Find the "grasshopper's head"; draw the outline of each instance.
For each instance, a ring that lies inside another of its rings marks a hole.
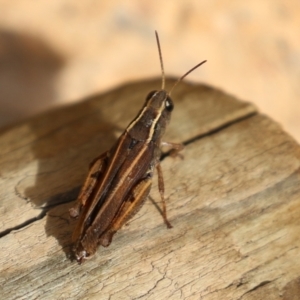
[[[166,127],[169,122],[174,105],[172,100],[166,91],[162,89],[163,90],[156,90],[151,92],[147,95],[145,103],[135,123],[139,126],[134,127],[136,128],[131,127],[132,135],[141,140],[145,139],[154,141],[160,139],[164,132]],[[142,131],[138,130],[143,127]]]
[[[165,90],[154,90],[149,93],[146,98],[146,106],[151,107],[155,110],[161,111],[161,112],[165,111],[169,113],[171,113],[174,107],[174,105],[173,101]]]
[[[146,100],[145,107],[149,108],[148,109],[156,112],[156,116],[155,117],[157,121],[162,117],[168,122],[170,118],[172,112],[174,108],[174,104],[173,101],[169,95],[166,91],[162,89],[163,90],[156,90],[152,91],[147,95]]]
[[[158,90],[152,91],[148,94],[146,98],[146,102],[145,106],[157,112],[157,116],[156,117],[158,121],[161,117],[164,118],[167,123],[170,119],[171,113],[174,109],[174,105],[173,101],[169,95],[168,92],[163,89],[162,90]]]
[[[127,129],[133,139],[137,140],[142,141],[155,141],[160,139],[163,134],[168,123],[170,119],[172,110],[173,110],[174,106],[173,102],[166,91],[162,89],[150,92],[146,98],[145,104],[141,110],[138,115],[131,123]]]

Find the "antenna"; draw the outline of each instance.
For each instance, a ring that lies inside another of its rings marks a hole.
[[[155,34],[158,48],[159,54],[160,63],[161,67],[162,79],[162,91],[165,87],[165,76],[163,62],[161,50],[160,43],[157,31],[155,31]]]
[[[195,66],[187,72],[176,81],[170,90],[169,94],[168,92],[169,96],[171,96],[171,93],[174,88],[189,74],[196,69],[206,62],[208,61],[206,60],[203,61]]]

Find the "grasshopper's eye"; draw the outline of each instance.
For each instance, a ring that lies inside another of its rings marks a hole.
[[[173,110],[174,106],[172,99],[168,96],[165,102],[165,106],[168,111],[171,112]]]
[[[152,91],[147,95],[146,100],[147,101],[149,101],[157,91]]]

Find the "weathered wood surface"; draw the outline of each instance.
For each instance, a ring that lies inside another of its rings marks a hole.
[[[162,160],[169,218],[175,228],[167,230],[155,202],[160,205],[156,180],[151,191],[151,198],[129,224],[117,233],[110,247],[100,248],[93,259],[80,266],[69,258],[70,236],[74,223],[68,216],[68,211],[87,172],[89,161],[110,147],[120,132],[136,114],[149,91],[160,87],[160,79],[126,85],[78,104],[47,113],[1,133],[0,140],[0,229],[1,233],[0,244],[0,293],[2,299],[299,299],[300,289],[300,173],[300,146],[273,121],[257,112],[251,104],[243,102],[210,87],[182,83],[174,93],[175,110],[164,140],[185,142],[184,159],[167,157]]]

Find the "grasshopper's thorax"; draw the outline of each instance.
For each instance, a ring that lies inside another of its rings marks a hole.
[[[140,141],[145,141],[147,142],[160,140],[161,136],[164,134],[165,128],[168,123],[170,119],[171,113],[174,107],[172,99],[168,95],[168,94],[165,90],[151,91],[146,98],[145,104],[135,119],[131,123],[128,127],[127,131],[131,136],[133,138]]]

